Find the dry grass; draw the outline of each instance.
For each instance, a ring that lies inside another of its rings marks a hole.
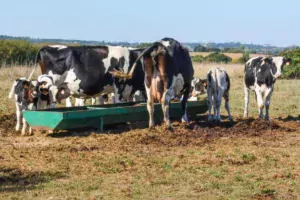
[[[242,120],[238,118],[243,112],[243,94],[242,75],[243,65],[224,65],[232,80],[232,86],[230,99],[232,110],[236,123],[232,126],[225,121],[222,125],[214,126],[207,124],[204,119],[197,122],[193,122],[187,127],[174,122],[175,131],[171,133],[159,126],[153,131],[148,130],[145,123],[132,123],[132,129],[127,125],[121,125],[107,128],[104,134],[96,134],[92,132],[66,132],[50,135],[37,133],[33,136],[21,137],[12,131],[0,138],[0,199],[300,199],[300,193],[300,136],[299,108],[300,98],[299,81],[293,80],[279,80],[276,84],[270,111],[272,120],[269,124],[260,120]],[[15,67],[11,69],[0,69],[0,115],[14,113],[13,102],[6,99],[13,80],[17,77],[29,74],[30,70],[26,68]],[[207,64],[194,64],[196,76],[204,77],[209,68],[217,65]],[[250,115],[257,117],[256,105],[252,94]],[[10,121],[0,119],[0,127]],[[7,119],[12,119],[12,116],[6,116]],[[223,108],[222,114],[226,115]]]

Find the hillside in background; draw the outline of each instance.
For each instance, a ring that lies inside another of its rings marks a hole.
[[[197,49],[207,49],[207,51],[214,51],[219,48],[221,52],[236,53],[240,53],[244,51],[244,50],[248,50],[252,53],[267,54],[276,54],[284,49],[289,47],[278,47],[269,45],[249,44],[245,44],[238,42],[234,42],[216,43],[212,42],[208,43],[196,43],[182,42],[190,51],[197,51]],[[0,39],[13,40],[25,40],[31,43],[43,43],[47,44],[51,43],[60,44],[88,45],[117,45],[129,47],[135,47],[146,46],[150,43],[144,43],[136,42],[132,43],[126,42],[111,42],[103,41],[81,40],[59,39],[46,39],[26,37],[16,37],[4,35],[0,35]],[[205,50],[200,52],[206,52]]]

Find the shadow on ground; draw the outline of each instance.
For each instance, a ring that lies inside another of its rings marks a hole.
[[[38,185],[40,184],[49,182],[54,179],[62,178],[65,176],[60,172],[31,172],[21,171],[20,169],[14,168],[5,168],[1,167],[0,170],[0,192],[13,192],[24,191],[33,189]]]

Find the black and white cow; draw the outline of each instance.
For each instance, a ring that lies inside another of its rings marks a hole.
[[[230,113],[229,97],[230,83],[230,79],[225,69],[223,68],[219,68],[215,67],[208,71],[207,76],[207,103],[209,111],[208,120],[209,121],[216,120],[214,121],[221,122],[220,110],[222,99],[222,97],[224,97],[225,103],[225,109],[227,110],[229,119],[232,123],[233,119]],[[214,114],[212,118],[211,112],[212,106],[214,109]]]
[[[51,101],[54,103],[68,97],[73,96],[82,99],[90,98],[106,94],[115,93],[115,102],[126,101],[132,101],[133,95],[137,90],[144,91],[144,73],[142,67],[142,62],[137,63],[139,66],[134,75],[134,79],[130,80],[120,79],[112,76],[109,71],[116,69],[126,72],[128,72],[139,54],[144,49],[129,49],[125,47],[115,46],[63,46],[57,45],[55,46],[46,46],[40,49],[36,57],[36,62],[40,65],[42,73],[52,77],[54,84],[49,89],[51,96]]]
[[[37,108],[38,97],[37,96],[36,92],[34,91],[34,87],[36,87],[37,81],[27,81],[26,78],[20,78],[16,80],[15,80],[10,91],[9,96],[10,99],[14,98],[15,102],[16,110],[17,123],[15,128],[17,132],[18,131],[20,130],[21,121],[22,119],[23,125],[21,133],[23,135],[25,135],[26,130],[27,126],[27,123],[23,117],[23,110],[32,110]],[[33,133],[32,132],[31,126],[29,129],[29,134]]]
[[[270,102],[274,86],[276,79],[280,77],[282,73],[282,69],[284,65],[288,65],[292,61],[283,57],[277,56],[279,57],[256,57],[249,59],[245,65],[244,74],[244,83],[245,101],[244,118],[248,117],[248,106],[249,102],[250,90],[256,91],[255,92],[258,106],[259,110],[259,117],[264,119],[263,109],[266,108],[265,119],[269,121],[269,110]]]
[[[171,38],[165,38],[157,42],[155,42],[142,53],[137,59],[129,74],[115,70],[112,74],[119,77],[133,80],[133,75],[138,67],[135,66],[143,56],[145,75],[145,84],[147,96],[147,109],[149,113],[149,128],[154,127],[154,102],[161,102],[164,115],[164,120],[168,128],[171,128],[171,124],[169,114],[169,110],[170,100],[183,94],[182,103],[182,122],[188,122],[188,119],[186,111],[187,101],[191,87],[191,82],[194,76],[194,72],[190,56],[188,50],[175,40]]]

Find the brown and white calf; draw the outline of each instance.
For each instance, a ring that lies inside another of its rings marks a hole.
[[[179,42],[171,38],[165,38],[154,43],[139,55],[129,74],[116,70],[110,73],[119,78],[131,79],[135,69],[137,71],[136,63],[143,57],[144,62],[145,80],[145,85],[147,96],[147,109],[149,113],[149,128],[154,127],[154,102],[161,102],[165,121],[167,128],[171,129],[171,125],[169,111],[170,101],[176,97],[183,95],[181,103],[182,111],[182,122],[188,122],[186,110],[187,102],[189,95],[194,72],[190,56],[188,50],[182,46]]]
[[[216,120],[215,121],[221,122],[220,109],[221,105],[222,97],[224,97],[225,103],[225,109],[227,110],[229,119],[232,123],[233,119],[230,113],[229,97],[230,81],[229,77],[225,69],[223,68],[217,68],[215,67],[208,71],[207,76],[207,96],[208,100],[207,101],[209,112],[208,121]],[[212,117],[211,113],[212,105],[214,109],[214,113],[213,117]]]
[[[37,81],[27,81],[26,78],[20,78],[16,80],[15,80],[12,87],[9,96],[10,100],[14,97],[16,109],[17,124],[16,125],[16,131],[20,131],[21,119],[23,123],[23,125],[21,133],[23,135],[25,135],[26,130],[27,126],[27,123],[23,116],[23,111],[26,110],[31,110],[36,109],[37,105],[37,94],[34,90],[35,85],[36,87]],[[29,129],[29,134],[33,133],[32,132],[31,126]]]

